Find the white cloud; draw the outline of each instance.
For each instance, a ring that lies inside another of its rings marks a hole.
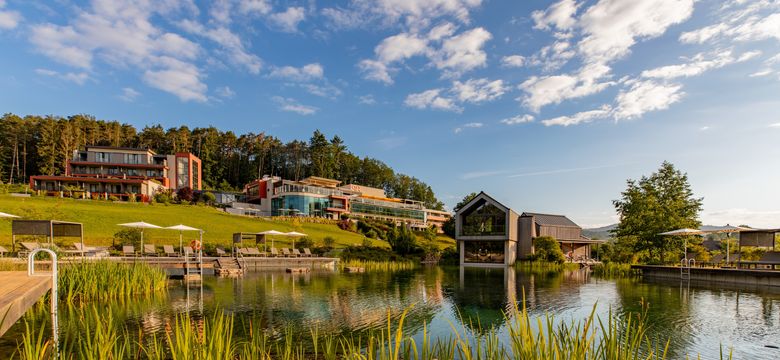
[[[360,104],[371,105],[373,105],[377,103],[373,95],[369,94],[367,95],[359,96],[359,98],[358,99]]]
[[[299,30],[297,28],[299,23],[305,19],[305,11],[303,7],[289,7],[286,11],[269,15],[269,21],[276,26],[282,31],[287,32],[296,32]]]
[[[458,77],[463,73],[485,65],[487,59],[487,55],[482,49],[485,43],[492,38],[491,34],[483,28],[479,27],[448,38],[443,41],[441,48],[436,51],[432,56],[432,62],[438,68],[445,71],[445,75]]]
[[[470,128],[480,128],[484,126],[484,124],[479,122],[470,122],[472,123],[467,123],[455,128],[454,131],[456,134],[461,132],[465,129]]]
[[[353,28],[366,26],[392,26],[401,24],[412,30],[418,30],[428,26],[436,19],[444,17],[452,17],[465,24],[470,22],[470,11],[480,6],[483,0],[379,0],[375,1],[357,0],[351,0],[346,7],[330,7],[322,10],[322,15],[327,18],[330,25],[338,29],[343,28]]]
[[[329,84],[320,85],[314,84],[300,84],[301,87],[308,92],[313,95],[325,98],[334,99],[342,95],[342,91],[338,88]]]
[[[617,97],[617,105],[614,111],[614,118],[617,120],[637,118],[649,111],[662,110],[666,109],[672,104],[680,101],[684,94],[681,90],[683,85],[675,84],[663,84],[657,83],[651,80],[635,82],[628,90],[621,91]]]
[[[550,119],[542,120],[542,124],[546,126],[566,126],[575,125],[592,122],[593,120],[606,118],[610,115],[612,110],[609,105],[603,105],[601,108],[588,111],[580,112],[570,116],[562,116]]]
[[[780,40],[780,13],[776,12],[780,8],[780,4],[776,1],[757,1],[753,2],[745,1],[736,1],[731,3],[729,7],[724,7],[720,22],[705,26],[695,30],[682,33],[678,39],[684,43],[701,44],[707,42],[716,42],[728,39],[741,42],[766,40],[771,39]]]
[[[89,75],[85,72],[81,72],[75,73],[74,72],[60,73],[59,72],[47,69],[39,69],[41,68],[35,70],[36,73],[40,75],[55,77],[59,78],[63,80],[69,81],[79,85],[83,85],[86,81],[90,79]]]
[[[174,11],[189,8],[187,4],[162,2],[110,1],[94,0],[89,10],[78,10],[67,25],[58,25],[47,23],[31,25],[30,40],[37,51],[61,63],[81,69],[91,69],[96,58],[112,67],[121,68],[134,68],[139,70],[147,84],[178,96],[182,100],[205,101],[207,87],[201,80],[203,76],[197,66],[192,62],[201,50],[199,46],[181,36],[154,25],[151,19],[157,16],[165,16]],[[83,76],[74,73],[70,81],[85,81]]]
[[[700,53],[696,55],[687,63],[676,65],[671,65],[643,71],[640,76],[647,78],[671,79],[681,77],[687,77],[699,75],[709,70],[723,67],[734,63],[746,61],[762,53],[759,51],[752,51],[744,53],[738,57],[734,57],[731,50],[724,50],[712,53]]]
[[[682,22],[690,17],[693,11],[694,0],[656,0],[636,1],[614,0],[601,0],[594,5],[587,9],[581,18],[580,23],[584,37],[578,44],[579,51],[588,62],[608,62],[624,56],[629,53],[630,49],[638,39],[647,39],[660,36],[671,26]]]
[[[16,11],[4,10],[0,10],[0,30],[8,30],[16,28],[21,21],[22,17],[20,13]],[[5,2],[0,0],[0,9],[5,8]]]
[[[427,44],[425,40],[418,38],[415,34],[402,33],[384,39],[380,44],[376,46],[375,51],[378,60],[386,64],[407,59],[413,56],[425,53],[427,49]]]
[[[284,111],[297,113],[301,115],[311,115],[315,114],[319,109],[315,107],[301,104],[297,100],[290,98],[286,98],[278,96],[275,96],[271,99],[278,104],[280,110]]]
[[[407,96],[404,103],[407,106],[419,109],[434,109],[448,111],[461,112],[463,109],[456,105],[452,99],[446,97],[440,96],[442,89],[432,89],[419,93],[414,93]]]
[[[522,67],[525,63],[526,58],[520,55],[511,55],[509,56],[504,56],[501,61],[502,65],[505,67]]]
[[[366,59],[361,61],[358,65],[359,68],[364,75],[364,78],[368,80],[378,81],[383,83],[387,85],[393,84],[393,80],[390,73],[395,71],[394,69],[390,68],[385,64],[379,61]]]
[[[478,171],[468,172],[461,175],[460,178],[463,180],[470,180],[478,178],[486,177],[504,174],[507,171],[499,170],[493,170],[489,171]]]
[[[164,57],[159,60],[165,64],[160,70],[148,70],[144,72],[143,78],[144,82],[151,86],[175,95],[183,101],[188,101],[207,102],[207,95],[206,97],[207,86],[201,80],[202,75],[195,65],[172,58]]]
[[[762,77],[770,75],[774,73],[774,70],[765,68],[750,74],[749,73],[749,77]]]
[[[132,88],[128,87],[122,88],[122,92],[119,96],[120,99],[127,102],[134,102],[137,98],[141,96],[141,93]]]
[[[521,115],[517,115],[513,117],[507,118],[500,120],[500,124],[501,123],[508,125],[513,125],[526,123],[533,122],[535,118],[532,115],[528,114],[525,114]]]
[[[255,13],[263,15],[270,13],[272,9],[272,5],[269,0],[240,0],[238,8],[241,13],[248,14],[253,14]]]
[[[544,11],[534,11],[531,15],[535,24],[534,28],[539,29],[547,30],[554,27],[560,30],[570,30],[576,23],[575,15],[580,4],[577,4],[575,0],[560,0]]]
[[[780,122],[776,123],[774,123],[769,125],[769,127],[774,128],[780,128]]]
[[[220,26],[213,28],[208,28],[197,22],[189,20],[184,20],[178,23],[181,28],[188,32],[208,39],[220,45],[220,50],[227,59],[234,64],[246,68],[251,74],[258,74],[262,66],[262,62],[259,57],[248,52],[239,36],[234,33],[226,27]]]
[[[451,90],[457,97],[460,102],[479,103],[487,101],[491,101],[499,98],[505,93],[506,89],[502,80],[489,81],[488,79],[483,78],[481,79],[470,79],[465,82],[455,81]]]
[[[567,75],[558,75],[538,77],[539,76],[533,76],[521,84],[519,88],[526,92],[527,95],[519,99],[527,107],[533,111],[538,112],[544,106],[551,104],[557,104],[565,100],[581,97],[597,93],[614,84],[614,82],[601,80],[609,75],[611,69],[607,66],[602,64],[589,64],[580,69],[578,73]]]
[[[228,86],[223,86],[215,89],[215,92],[217,96],[224,98],[232,98],[237,94]]]
[[[709,126],[703,126],[698,129],[701,131],[706,131],[711,129],[711,127]]]
[[[292,81],[297,81],[301,82],[322,79],[324,76],[324,69],[320,63],[311,63],[298,68],[290,66],[285,66],[273,69],[269,75],[272,77],[286,79]]]

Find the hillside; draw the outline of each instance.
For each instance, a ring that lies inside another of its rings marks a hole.
[[[617,224],[614,224],[596,228],[583,229],[583,235],[593,239],[608,239],[612,238],[611,230],[614,230],[617,226]]]
[[[321,244],[323,237],[330,236],[335,238],[337,248],[362,243],[363,235],[341,230],[337,226],[328,224],[315,224],[287,221],[280,221],[231,215],[214,208],[203,206],[179,205],[149,205],[137,203],[114,203],[102,201],[91,201],[42,197],[20,198],[7,195],[0,195],[0,211],[21,216],[28,219],[53,219],[83,223],[85,240],[88,245],[111,245],[114,233],[124,228],[115,224],[143,221],[162,226],[170,226],[182,223],[187,225],[205,230],[204,241],[229,246],[234,232],[257,232],[271,229],[284,232],[295,231],[307,234],[317,244]],[[146,230],[144,238],[156,244],[178,244],[178,232],[167,230]],[[0,245],[7,245],[11,244],[11,221],[3,219],[0,222]],[[284,237],[275,237],[274,242],[278,244],[288,244],[292,241]],[[438,241],[440,246],[452,245],[455,241]],[[197,234],[184,232],[185,239],[193,239]],[[79,240],[65,238],[63,242],[69,244]],[[373,241],[376,246],[386,242]]]

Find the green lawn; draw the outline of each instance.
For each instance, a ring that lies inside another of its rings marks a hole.
[[[256,232],[268,230],[275,230],[284,232],[295,231],[305,233],[319,245],[325,236],[335,237],[337,246],[343,246],[362,243],[362,235],[342,230],[334,225],[300,223],[296,224],[290,221],[274,221],[228,214],[212,207],[183,205],[149,205],[137,203],[114,203],[102,201],[79,200],[44,197],[18,198],[0,194],[0,211],[21,216],[26,219],[53,219],[83,223],[85,240],[88,245],[110,245],[114,234],[123,228],[116,224],[143,221],[160,226],[170,226],[182,223],[187,225],[205,230],[204,241],[208,243],[230,244],[233,232]],[[157,244],[178,244],[179,233],[174,230],[145,230],[145,239]],[[0,219],[0,244],[11,244],[11,220]],[[286,244],[292,240],[283,237],[274,237],[275,243]],[[185,240],[189,241],[197,237],[195,232],[185,233]],[[79,240],[63,238],[65,245]]]
[[[317,245],[321,245],[323,237],[330,236],[336,239],[336,247],[362,244],[363,235],[341,230],[335,225],[296,223],[289,221],[275,221],[227,214],[214,208],[203,206],[177,205],[149,205],[137,203],[113,203],[104,201],[63,199],[51,197],[41,197],[21,198],[8,195],[0,195],[0,211],[21,216],[26,219],[52,219],[84,223],[85,243],[89,245],[110,245],[114,234],[123,228],[115,224],[143,221],[162,226],[172,226],[180,223],[205,230],[204,242],[229,245],[234,232],[257,232],[271,229],[284,232],[295,231],[307,234]],[[178,244],[179,232],[167,230],[145,230],[145,240],[158,244]],[[0,244],[9,245],[11,241],[11,220],[0,219]],[[452,246],[455,240],[439,236],[436,243],[443,247]],[[291,239],[283,237],[273,237],[276,244],[291,244]],[[198,234],[184,232],[186,242],[194,239]],[[78,239],[56,239],[67,245]],[[386,242],[374,240],[374,245],[386,244]]]

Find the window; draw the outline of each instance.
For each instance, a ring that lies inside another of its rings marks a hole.
[[[109,158],[109,154],[104,152],[97,152],[95,155],[96,162],[106,162],[106,163],[110,161]]]
[[[192,180],[193,184],[192,188],[198,190],[196,189],[200,189],[199,176],[199,163],[193,160],[191,163],[192,175]]]
[[[185,157],[180,157],[176,159],[177,165],[177,170],[176,182],[177,188],[189,187],[190,185],[189,176],[190,172],[189,165],[189,159]]]
[[[488,202],[481,200],[461,215],[461,235],[468,236],[483,236],[506,235],[506,214],[503,210]]]
[[[464,262],[471,263],[504,263],[505,256],[504,252],[505,246],[505,241],[464,241]]]

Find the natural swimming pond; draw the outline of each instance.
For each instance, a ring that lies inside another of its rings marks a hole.
[[[733,349],[735,359],[780,359],[780,293],[756,289],[747,291],[679,282],[647,282],[640,279],[599,279],[584,271],[538,272],[531,273],[513,269],[453,268],[432,267],[418,270],[348,274],[325,271],[301,274],[290,274],[278,271],[257,271],[238,279],[206,277],[201,286],[173,280],[167,296],[122,303],[101,304],[100,311],[111,312],[114,322],[125,323],[136,337],[163,334],[174,315],[189,312],[195,317],[208,315],[221,308],[235,315],[235,322],[252,321],[280,336],[290,329],[294,332],[307,332],[316,327],[320,333],[360,334],[387,326],[388,311],[394,319],[409,308],[405,321],[407,334],[422,333],[423,328],[434,337],[450,337],[453,326],[471,334],[485,333],[491,326],[497,328],[499,338],[506,338],[508,332],[504,312],[512,307],[512,299],[525,299],[531,316],[542,316],[546,313],[554,314],[557,320],[579,320],[587,317],[597,302],[596,313],[604,317],[611,311],[619,316],[642,311],[646,302],[649,334],[654,339],[669,339],[670,359],[699,354],[704,359],[720,358],[720,346]],[[83,316],[63,305],[60,320],[61,336],[66,337],[83,329]],[[0,354],[11,354],[24,332],[24,320],[0,339]],[[46,313],[26,318],[47,325]]]

